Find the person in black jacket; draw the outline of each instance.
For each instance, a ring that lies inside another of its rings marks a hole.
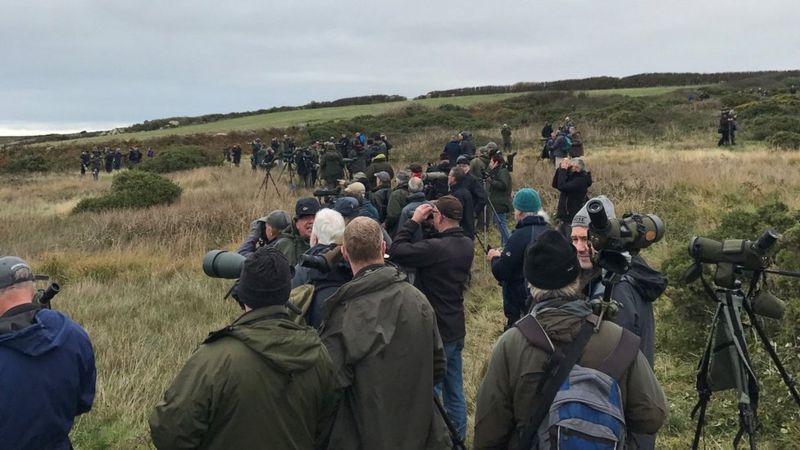
[[[465,215],[460,201],[449,194],[436,201],[434,205],[425,202],[417,208],[412,217],[398,232],[388,252],[392,261],[400,265],[418,269],[414,284],[425,295],[435,311],[439,331],[447,358],[447,367],[445,381],[437,387],[437,392],[443,392],[444,407],[462,438],[466,433],[467,415],[463,388],[462,355],[465,333],[464,295],[469,279],[474,253],[473,243],[458,225]],[[436,233],[421,241],[413,242],[413,237],[419,227],[431,215]]]
[[[450,163],[451,166],[455,165],[458,157],[462,155],[462,151],[457,137],[456,135],[452,135],[449,142],[444,146],[443,152],[447,155],[447,159]]]
[[[480,226],[483,226],[483,213],[487,202],[488,194],[485,189],[484,184],[479,174],[472,173],[469,158],[462,156],[458,160],[458,166],[465,172],[466,176],[464,183],[471,195],[473,204],[473,208],[477,221]]]
[[[552,182],[552,187],[556,189],[560,192],[556,216],[559,220],[558,230],[567,237],[570,235],[570,225],[575,215],[583,206],[586,203],[588,190],[592,183],[591,173],[587,169],[585,162],[579,158],[565,158],[560,161],[558,169],[555,172]]]
[[[550,228],[548,215],[542,210],[540,195],[532,188],[523,188],[518,191],[514,197],[513,202],[516,227],[501,251],[497,249],[490,249],[487,253],[487,259],[491,262],[492,274],[502,285],[504,314],[507,318],[505,329],[509,328],[528,312],[528,300],[527,284],[523,272],[523,265],[526,248],[543,232]]]
[[[460,201],[463,209],[463,214],[460,220],[460,225],[465,235],[471,239],[474,239],[475,233],[475,213],[472,195],[469,190],[467,185],[468,179],[467,175],[461,167],[456,166],[450,170],[448,177],[448,183],[450,187],[450,194]]]

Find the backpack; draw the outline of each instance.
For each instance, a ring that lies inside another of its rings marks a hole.
[[[572,147],[572,138],[568,135],[564,135],[564,138],[562,143],[561,148],[567,154]]]
[[[553,346],[542,327],[533,315],[529,314],[515,324],[531,344],[551,355],[551,360],[557,361],[556,367],[550,367],[545,373],[541,382],[531,411],[538,411],[545,416],[537,425],[535,415],[527,426],[536,426],[536,438],[531,437],[532,429],[524,430],[522,445],[526,438],[536,443],[533,447],[541,450],[548,449],[574,450],[590,448],[595,449],[621,450],[625,448],[626,428],[620,388],[618,382],[626,370],[638,355],[640,339],[632,333],[624,329],[620,341],[597,370],[575,364],[592,334],[598,316],[590,315],[584,323],[580,334],[564,354]]]

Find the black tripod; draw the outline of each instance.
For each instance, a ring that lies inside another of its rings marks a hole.
[[[278,176],[279,180],[286,171],[288,167],[289,187],[290,191],[296,190],[296,186],[294,178],[295,174],[294,159],[290,159],[283,161],[284,163]]]
[[[271,174],[271,171],[274,166],[273,162],[268,164],[264,165],[265,169],[265,174],[257,192],[257,197],[260,193],[266,198],[268,191],[269,183],[271,182],[279,199],[282,201],[283,200],[282,195],[276,183],[274,178]]]
[[[713,392],[731,389],[736,389],[738,393],[737,399],[740,427],[732,446],[736,449],[742,437],[747,433],[750,450],[756,449],[756,433],[758,426],[757,410],[759,399],[759,388],[748,350],[741,318],[742,309],[746,313],[753,327],[795,401],[800,408],[800,395],[797,390],[795,379],[786,370],[765,332],[755,311],[754,306],[762,293],[756,288],[765,281],[765,272],[800,277],[799,273],[777,270],[764,269],[754,272],[747,295],[741,289],[741,282],[736,280],[724,287],[713,290],[701,276],[702,285],[709,297],[718,303],[707,345],[699,365],[696,384],[699,400],[692,413],[692,418],[699,413],[692,449],[697,449],[704,424],[705,414],[708,402]]]

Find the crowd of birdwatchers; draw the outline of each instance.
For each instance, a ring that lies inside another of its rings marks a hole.
[[[666,289],[666,278],[637,254],[630,255],[630,269],[612,289],[611,297],[620,304],[618,314],[599,315],[592,300],[604,297],[606,286],[589,233],[591,173],[584,157],[583,140],[575,123],[567,117],[555,128],[546,122],[532,155],[553,167],[551,186],[515,185],[512,160],[524,148],[514,142],[512,128],[503,123],[496,142],[477,145],[468,131],[453,133],[430,163],[398,164],[385,134],[343,133],[340,138],[298,147],[289,136],[250,143],[250,169],[268,178],[276,167],[294,172],[315,194],[296,198],[292,211],[272,210],[253,220],[236,253],[243,259],[230,293],[243,312],[226,327],[210,333],[181,368],[148,419],[152,440],[156,448],[253,449],[439,449],[464,448],[469,435],[473,448],[655,448],[656,434],[667,418],[667,401],[653,371],[655,330],[653,303]],[[0,257],[0,378],[18,389],[2,391],[0,441],[8,448],[70,448],[68,434],[75,416],[90,410],[94,397],[96,372],[91,344],[85,331],[61,312],[36,306],[33,271],[20,257]],[[464,388],[463,354],[467,335],[465,297],[472,285],[474,260],[484,259],[497,283],[497,304],[506,321],[491,353],[485,354],[474,410],[468,411]],[[595,191],[592,195],[610,219],[616,216],[613,200]],[[223,158],[233,167],[241,165],[241,146],[226,146]],[[543,205],[541,190],[557,190],[558,205]],[[99,149],[88,161],[106,160]],[[140,161],[129,152],[126,165]]]

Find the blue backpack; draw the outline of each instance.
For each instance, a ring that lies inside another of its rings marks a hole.
[[[621,340],[598,369],[589,368],[575,364],[592,333],[598,316],[592,315],[588,317],[578,337],[566,351],[566,355],[554,347],[536,318],[530,313],[515,324],[531,344],[549,354],[558,364],[546,371],[534,400],[533,411],[539,411],[539,417],[534,413],[523,431],[522,446],[530,440],[531,448],[542,450],[548,449],[573,450],[591,449],[600,450],[621,450],[625,448],[626,431],[624,409],[618,381],[637,356],[640,339],[632,333],[623,329]]]

